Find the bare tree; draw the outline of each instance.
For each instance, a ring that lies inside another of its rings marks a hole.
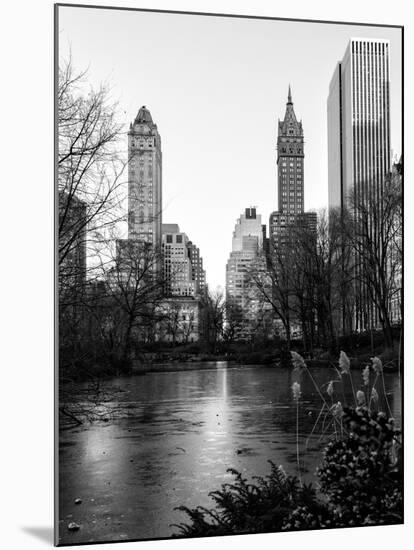
[[[117,243],[116,251],[112,259],[113,266],[108,270],[107,262],[103,261],[101,265],[103,275],[106,279],[108,292],[110,300],[114,307],[111,313],[112,319],[110,323],[113,331],[117,333],[117,346],[120,351],[120,359],[127,365],[139,344],[152,339],[151,335],[155,333],[157,324],[159,320],[159,307],[163,297],[163,280],[161,268],[161,256],[159,251],[150,243],[126,239],[119,239]]]
[[[352,231],[349,229],[349,237],[353,246],[355,262],[355,281],[360,303],[360,309],[363,315],[370,319],[371,325],[375,326],[378,319],[383,332],[386,345],[393,348],[392,324],[390,308],[393,299],[396,294],[401,292],[401,276],[402,190],[402,180],[396,173],[390,175],[384,180],[378,196],[372,185],[364,197],[361,193],[351,192],[350,205],[353,218]]]
[[[165,327],[165,331],[167,335],[171,337],[172,344],[175,345],[181,331],[182,325],[181,321],[182,313],[182,308],[180,303],[173,299],[170,299],[168,302],[167,309],[164,315],[163,324]]]
[[[292,258],[289,252],[289,247],[284,244],[273,246],[268,256],[266,269],[257,269],[254,264],[249,272],[249,279],[255,286],[258,291],[258,297],[262,302],[267,304],[272,308],[275,319],[279,319],[282,324],[285,334],[287,350],[290,351],[291,335],[292,311],[294,295],[292,290],[291,277]]]
[[[218,290],[212,292],[207,286],[205,292],[202,297],[201,302],[203,334],[205,340],[215,354],[217,349],[217,345],[223,333],[224,319],[225,305],[223,293]]]
[[[230,346],[235,340],[239,334],[243,324],[243,311],[240,305],[238,305],[235,299],[228,295],[224,305],[225,319],[223,330],[223,338],[226,343]]]
[[[58,250],[62,299],[69,287],[77,287],[85,276],[86,263],[85,256],[96,253],[96,242],[100,240],[105,229],[112,226],[124,216],[121,207],[123,183],[121,179],[126,163],[120,150],[123,127],[119,120],[118,105],[110,99],[110,90],[102,84],[97,91],[87,85],[87,71],[76,73],[70,59],[59,68],[59,81],[57,93],[58,109],[58,150],[57,167],[59,207],[58,226]],[[74,277],[73,272],[78,269],[80,276]],[[61,305],[65,305],[63,299]]]
[[[301,322],[305,349],[313,350],[314,345],[326,345],[335,351],[341,326],[341,317],[342,297],[345,287],[348,291],[347,298],[349,304],[350,271],[349,267],[350,249],[343,233],[343,220],[338,216],[336,211],[332,211],[328,214],[323,210],[318,213],[316,228],[308,227],[295,227],[295,245],[292,249],[292,276],[291,283],[295,297],[293,308],[297,317]]]
[[[58,218],[59,311],[60,363],[62,369],[83,360],[88,354],[84,336],[87,301],[90,294],[87,290],[91,275],[89,271],[91,256],[99,254],[100,242],[107,242],[104,232],[123,217],[120,205],[122,198],[121,190],[123,183],[121,179],[126,164],[119,149],[122,132],[122,124],[118,122],[118,105],[110,99],[110,90],[103,84],[97,91],[87,85],[87,71],[75,72],[71,59],[60,64],[57,94],[58,112],[58,130],[57,179],[58,189]]]
[[[188,343],[195,329],[196,315],[194,309],[192,309],[185,314],[185,319],[182,320],[181,327],[182,334],[184,343]]]

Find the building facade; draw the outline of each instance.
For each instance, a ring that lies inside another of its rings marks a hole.
[[[384,180],[390,169],[391,156],[390,141],[389,59],[389,41],[376,39],[352,38],[347,46],[344,56],[335,69],[330,85],[327,105],[328,123],[328,178],[329,208],[343,207],[349,204],[351,191],[356,199],[369,195],[380,198]]]
[[[192,297],[180,296],[182,297],[175,297],[165,298],[157,308],[157,315],[160,320],[157,324],[156,337],[157,341],[167,342],[172,344],[181,343],[186,344],[196,342],[200,339],[201,325],[201,304],[199,300]]]
[[[362,210],[373,204],[381,204],[386,179],[389,175],[391,167],[389,77],[389,41],[385,40],[361,38],[352,38],[349,42],[342,60],[336,66],[330,85],[327,104],[328,126],[328,192],[330,209],[349,210],[357,228]],[[356,250],[353,260],[353,290],[355,298],[355,310],[352,316],[352,328],[358,332],[379,327],[379,314],[370,296],[370,291],[365,282],[363,257]],[[374,236],[378,228],[374,219],[369,218],[369,231]]]
[[[293,105],[291,89],[289,85],[288,98],[284,120],[278,122],[277,155],[278,177],[278,203],[280,211],[290,215],[301,214],[304,210],[304,139],[302,121],[297,120]]]
[[[304,135],[302,121],[298,121],[294,109],[291,90],[289,85],[288,98],[284,119],[278,121],[277,154],[278,192],[278,210],[271,213],[269,221],[269,238],[270,254],[275,247],[279,248],[286,245],[290,230],[295,227],[301,227],[316,228],[316,212],[304,212]]]
[[[79,199],[76,195],[63,192],[59,192],[59,273],[60,295],[62,296],[69,292],[82,292],[86,283],[87,259],[87,223],[88,219],[86,202]]]
[[[203,295],[206,290],[206,275],[203,265],[203,259],[200,253],[200,249],[190,240],[186,234],[180,231],[178,224],[162,224],[162,248],[164,268],[164,272],[165,290],[166,296],[188,296],[199,297]]]
[[[403,320],[402,314],[403,302],[403,265],[402,258],[403,250],[402,227],[398,227],[401,220],[397,220],[397,227],[394,228],[395,236],[393,237],[388,260],[389,266],[389,271],[392,275],[392,289],[389,308],[390,312],[390,319],[392,324],[401,324]],[[399,161],[394,163],[392,167],[392,177],[397,180],[399,189],[403,189],[403,160],[401,156]]]
[[[202,306],[202,296],[206,289],[205,272],[203,268],[203,262],[199,249],[188,237],[185,233],[181,232],[178,224],[162,224],[162,246],[163,268],[164,292],[165,298],[162,302],[161,307],[163,320],[158,324],[159,340],[175,343],[185,343],[197,341],[200,337],[201,326],[200,321],[200,313]]]
[[[162,162],[161,139],[157,129],[157,125],[153,122],[150,112],[146,107],[142,106],[130,128],[128,134],[128,239],[135,239],[151,243],[159,251],[161,247],[162,228]]]
[[[242,340],[249,340],[253,337],[262,329],[269,324],[269,306],[263,299],[260,291],[255,284],[254,277],[263,276],[266,272],[266,257],[264,252],[267,242],[265,231],[261,221],[261,215],[257,214],[255,207],[245,208],[245,213],[237,220],[233,234],[232,249],[226,267],[226,301],[227,305],[226,318],[227,325],[234,322],[234,338]]]
[[[180,231],[178,224],[163,224],[162,231],[162,248],[164,268],[164,274],[165,294],[167,297],[174,296],[189,296],[194,297],[198,294],[198,290],[196,282],[193,278],[192,264],[189,255],[188,244],[189,240],[186,234]]]
[[[192,278],[195,282],[197,291],[200,296],[204,295],[206,291],[206,273],[203,267],[203,258],[201,257],[200,250],[192,241],[188,241],[187,245],[188,247],[188,252],[192,270]]]

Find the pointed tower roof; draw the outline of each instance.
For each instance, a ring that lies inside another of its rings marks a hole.
[[[288,94],[288,102],[286,103],[290,104],[293,104],[292,101],[291,89],[291,85],[289,83]]]
[[[150,112],[146,107],[145,105],[140,108],[134,123],[146,123],[153,124],[153,121]]]
[[[289,83],[288,92],[288,96],[286,106],[286,110],[285,115],[283,120],[279,120],[279,135],[293,135],[298,136],[303,135],[302,123],[298,121],[294,110],[292,98],[291,86]]]

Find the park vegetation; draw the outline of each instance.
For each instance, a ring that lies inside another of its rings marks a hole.
[[[353,381],[349,358],[342,352],[335,367],[333,380],[324,388],[315,387],[320,396],[322,407],[309,437],[324,435],[326,443],[316,475],[317,484],[303,482],[300,463],[300,454],[304,450],[297,448],[297,472],[288,475],[282,465],[277,465],[270,461],[271,470],[267,477],[256,477],[249,481],[239,471],[232,469],[227,470],[235,477],[233,481],[210,493],[215,506],[190,508],[183,506],[177,508],[188,516],[189,522],[176,525],[176,536],[191,537],[361,526],[398,524],[403,522],[403,474],[401,433],[392,417],[383,384],[383,364],[376,356],[365,366],[359,386]],[[297,412],[302,398],[300,381],[303,376],[312,376],[311,371],[302,357],[293,351],[292,360],[297,380],[292,385],[292,399]],[[348,404],[335,399],[341,395],[344,383],[350,383],[352,388],[352,401]],[[385,411],[381,410],[381,404],[385,402]],[[299,428],[297,424],[296,434],[298,439]]]

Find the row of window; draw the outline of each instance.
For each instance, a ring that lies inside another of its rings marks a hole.
[[[166,243],[170,244],[173,243],[173,235],[169,234],[167,234],[166,237]],[[176,235],[176,243],[178,244],[182,244],[183,242],[183,235]]]

